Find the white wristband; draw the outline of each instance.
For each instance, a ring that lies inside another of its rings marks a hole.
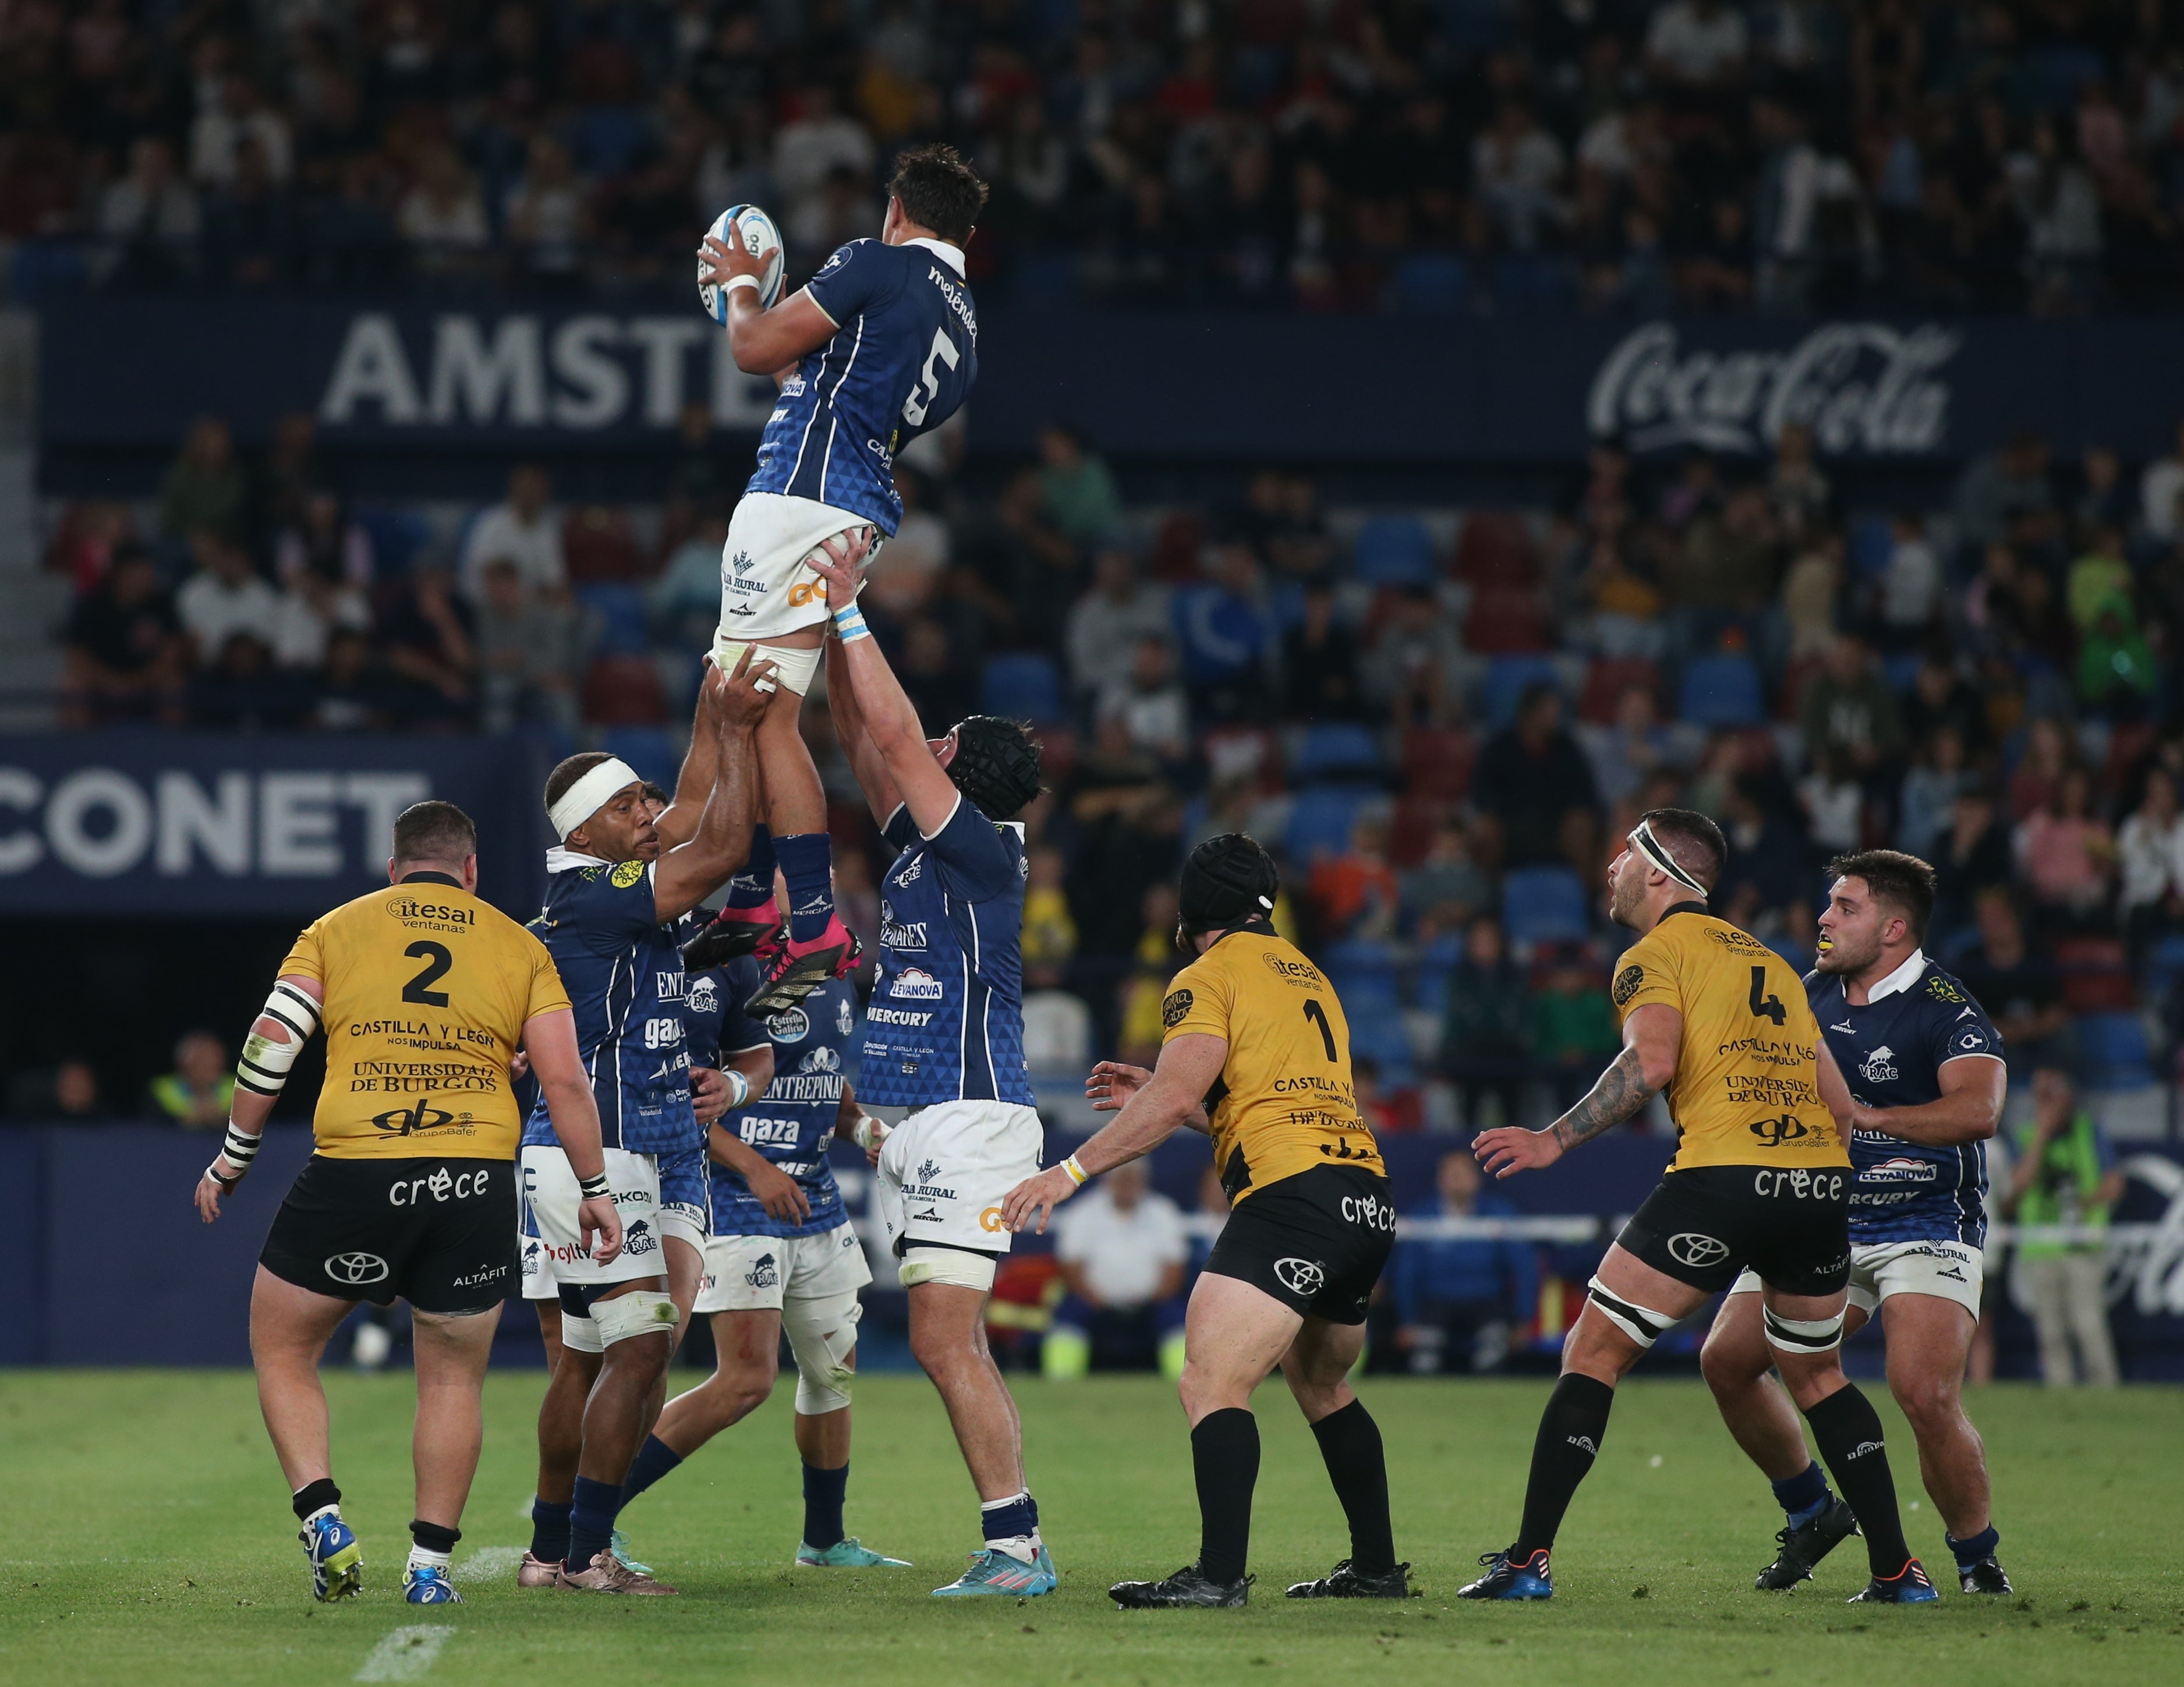
[[[724,1070],[724,1075],[730,1086],[730,1099],[727,1104],[727,1111],[741,1108],[750,1097],[750,1084],[746,1076],[738,1070],[732,1067]]]
[[[1075,1155],[1072,1154],[1062,1163],[1062,1168],[1076,1185],[1081,1187],[1087,1180],[1089,1175],[1082,1166]]]
[[[732,292],[741,288],[748,288],[755,293],[760,291],[760,284],[757,277],[746,274],[738,274],[731,276],[722,285],[723,292]]]

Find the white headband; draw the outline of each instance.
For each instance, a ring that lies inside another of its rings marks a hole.
[[[1680,865],[1652,832],[1649,822],[1642,821],[1629,835],[1630,841],[1641,850],[1652,864],[1676,881],[1704,897],[1708,894],[1705,887]]]
[[[622,760],[611,757],[584,772],[548,810],[550,821],[563,841],[593,816],[616,794],[631,785],[642,782],[639,775]]]

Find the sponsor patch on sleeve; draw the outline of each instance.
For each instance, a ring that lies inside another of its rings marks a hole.
[[[1614,980],[1612,993],[1613,1002],[1618,1007],[1626,1005],[1642,985],[1644,975],[1642,966],[1633,964],[1623,969]]]
[[[1180,1023],[1191,1010],[1194,1003],[1194,993],[1187,988],[1176,990],[1167,995],[1162,1004],[1162,1018],[1165,1027],[1173,1028]]]
[[[644,876],[646,864],[638,860],[627,860],[617,864],[613,869],[610,877],[610,883],[616,888],[627,889],[636,884]]]
[[[1925,987],[1929,994],[1936,999],[1953,1005],[1961,1005],[1967,999],[1954,985],[1939,977],[1930,976],[1927,978]]]

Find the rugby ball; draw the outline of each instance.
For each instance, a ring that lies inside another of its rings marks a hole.
[[[770,251],[772,254],[760,279],[759,297],[763,308],[771,309],[781,298],[784,276],[784,258],[782,237],[769,214],[755,206],[739,204],[727,209],[712,223],[707,235],[726,244],[740,240],[745,251],[755,259]],[[701,256],[698,268],[699,292],[703,307],[717,324],[727,325],[726,290],[706,279],[710,270],[710,261]]]

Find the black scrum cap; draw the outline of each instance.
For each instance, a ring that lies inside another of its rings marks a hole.
[[[1181,922],[1193,931],[1208,931],[1272,916],[1279,879],[1273,860],[1256,840],[1243,833],[1225,833],[1206,839],[1194,849],[1183,867],[1178,890]]]

